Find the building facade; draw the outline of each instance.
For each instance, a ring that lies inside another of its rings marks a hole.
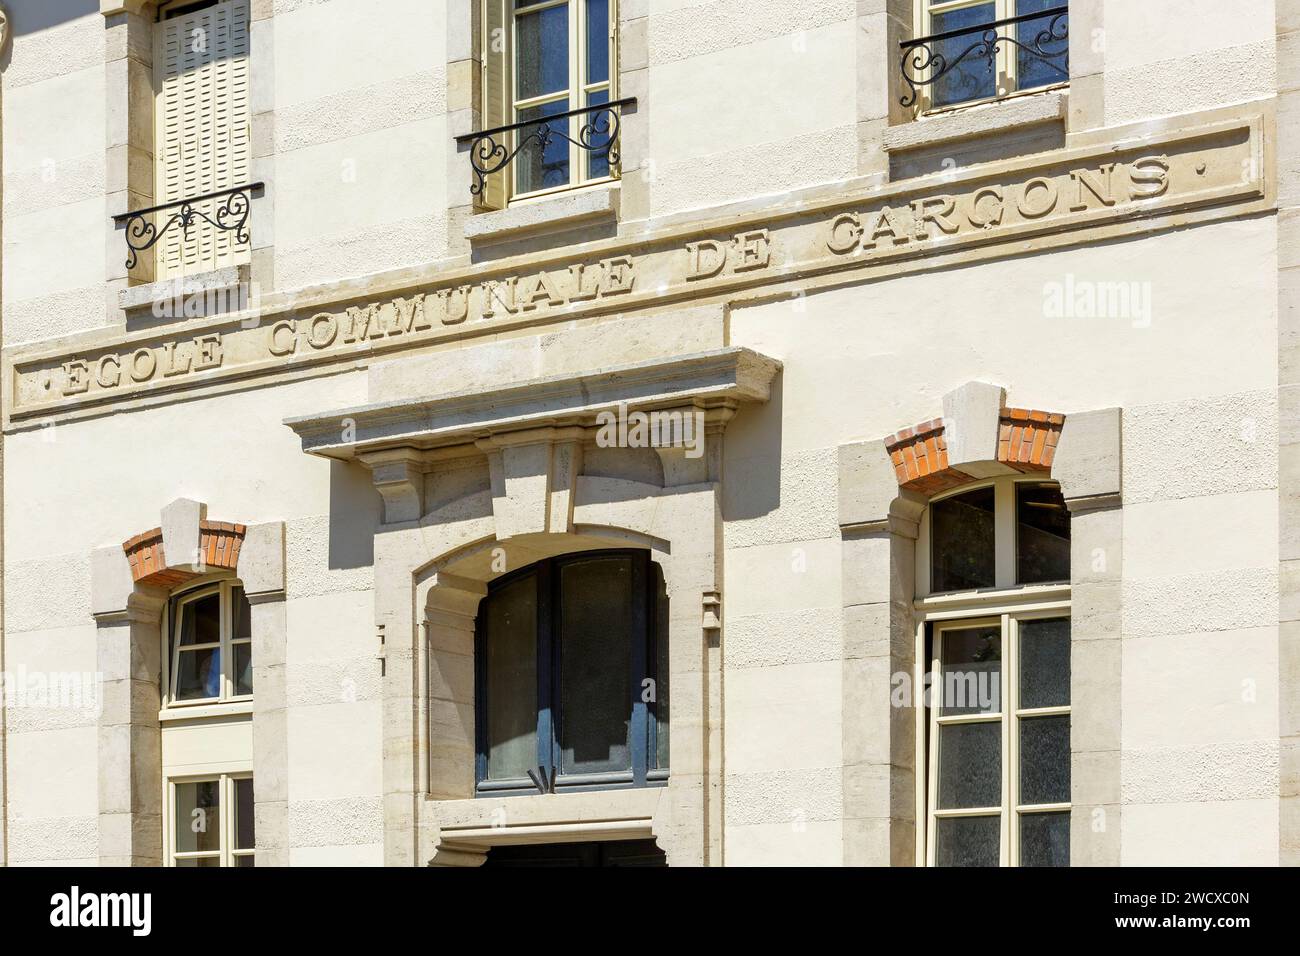
[[[0,78],[3,262],[3,632],[0,641],[0,863],[137,865],[994,865],[1293,864],[1300,860],[1300,332],[1300,3],[1202,0],[830,0],[809,4],[705,0],[5,0]]]

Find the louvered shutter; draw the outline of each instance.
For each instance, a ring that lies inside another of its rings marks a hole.
[[[484,0],[484,9],[481,51],[483,108],[480,128],[488,129],[511,123],[509,105],[509,24],[506,0]],[[483,193],[476,197],[476,204],[485,208],[500,209],[506,205],[506,170],[488,177]],[[509,138],[498,137],[497,142],[509,148]]]
[[[213,6],[157,23],[155,57],[157,104],[155,191],[157,203],[167,203],[249,183],[251,166],[249,94],[249,0],[225,0]],[[187,235],[176,225],[158,243],[156,276],[160,279],[201,272],[244,261],[249,257],[248,244],[238,242],[234,231],[221,231],[198,217]],[[228,196],[197,203],[195,209],[215,220]],[[159,228],[176,209],[157,215]]]

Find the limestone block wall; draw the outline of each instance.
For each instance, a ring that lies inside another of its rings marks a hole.
[[[369,481],[303,455],[281,420],[287,414],[354,402],[364,394],[364,375],[353,373],[8,435],[5,510],[7,535],[5,630],[7,671],[95,673],[97,632],[91,616],[90,554],[96,548],[116,545],[158,523],[159,507],[182,495],[207,502],[210,515],[246,523],[280,519],[286,523],[286,575],[289,840],[290,863],[337,862],[373,864],[381,861],[379,666],[373,620],[372,575],[367,543],[380,506]],[[92,862],[97,858],[97,706],[82,709],[8,708],[8,781],[9,863]]]
[[[649,0],[647,35],[650,129],[643,176],[649,181],[649,215],[656,217],[725,202],[783,193],[796,188],[841,180],[856,173],[854,30],[857,5],[851,0],[819,0],[794,6],[777,3],[755,5],[733,0],[686,4],[672,0]]]
[[[104,324],[106,235],[105,196],[105,130],[107,120],[104,19],[92,4],[44,3],[8,3],[16,41],[11,44],[4,69],[4,150],[3,173],[5,265],[4,274],[4,343],[29,342]]]
[[[1122,750],[1122,862],[1274,863],[1278,844],[1277,467],[1274,337],[1278,320],[1267,270],[1274,257],[1275,223],[1256,219],[907,277],[732,310],[731,341],[782,360],[784,371],[772,403],[745,410],[728,430],[724,473],[747,476],[726,491],[728,862],[752,862],[774,853],[808,862],[838,863],[838,748],[842,730],[839,595],[852,574],[888,575],[887,567],[842,567],[834,507],[834,445],[876,439],[940,413],[942,394],[977,376],[1006,387],[1009,404],[1069,412],[1100,406],[1123,408],[1124,534],[1088,560],[1120,560],[1122,571],[1121,661],[1083,664],[1106,669],[1094,679],[1122,682],[1122,707],[1110,717]],[[1049,303],[1065,282],[1137,281],[1149,305],[1125,315],[1056,316]]]
[[[380,5],[364,0],[330,0],[326,2],[278,2],[272,5],[269,47],[254,47],[254,57],[269,51],[271,63],[254,61],[254,71],[269,75],[267,91],[274,105],[272,158],[276,187],[273,208],[275,256],[274,283],[277,288],[293,288],[431,261],[447,255],[446,153],[454,148],[446,121],[446,6],[443,0],[397,0]]]

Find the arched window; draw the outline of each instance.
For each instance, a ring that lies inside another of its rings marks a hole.
[[[230,581],[220,581],[176,593],[168,606],[167,703],[172,704],[214,703],[250,699],[253,692],[251,610],[241,585]]]
[[[544,561],[495,581],[479,608],[476,645],[477,790],[492,794],[654,785],[668,779],[667,599],[660,570],[644,551],[602,551],[581,553]]]
[[[922,723],[925,745],[926,861],[931,865],[1068,865],[1070,824],[1070,555],[1069,514],[1058,487],[1052,482],[1008,476],[933,499],[923,518],[917,564],[919,636],[931,681]]]

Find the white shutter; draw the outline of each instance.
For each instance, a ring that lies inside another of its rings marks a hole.
[[[506,0],[484,0],[484,10],[481,47],[483,104],[480,129],[495,128],[512,122],[508,99],[508,86],[510,77],[509,24]],[[499,209],[505,207],[507,198],[506,183],[507,170],[488,176],[483,193],[476,197],[476,204],[483,208]],[[499,136],[496,141],[509,148],[510,142],[508,136]]]
[[[156,23],[155,61],[157,100],[155,202],[167,203],[249,183],[251,166],[249,94],[249,0],[225,0],[217,5]],[[158,243],[156,278],[161,279],[214,269],[249,259],[248,245],[237,241],[234,232],[220,230],[197,218],[186,237],[177,224]],[[214,220],[228,196],[197,204],[195,208]],[[159,228],[178,210],[167,210],[155,216]]]

